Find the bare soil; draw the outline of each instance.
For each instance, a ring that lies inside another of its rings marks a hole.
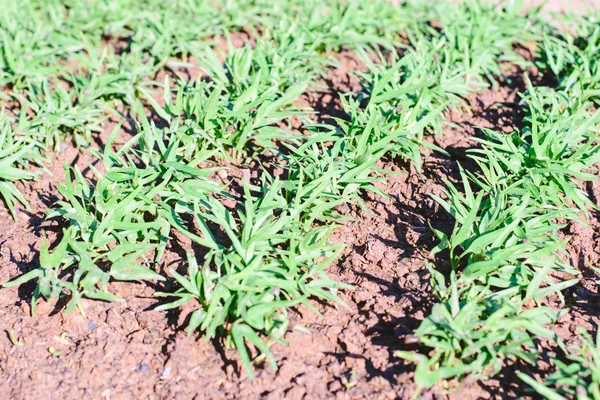
[[[428,313],[433,302],[426,260],[443,270],[448,264],[443,258],[429,259],[429,249],[436,243],[427,224],[450,233],[453,221],[429,196],[442,192],[444,179],[457,180],[458,163],[471,168],[464,152],[475,145],[469,138],[478,134],[477,126],[505,130],[521,124],[521,111],[518,106],[519,74],[515,73],[510,85],[505,82],[496,90],[490,89],[472,98],[470,110],[454,110],[449,116],[455,127],[447,129],[447,136],[432,138],[453,157],[424,153],[424,166],[421,175],[399,160],[386,160],[379,165],[394,172],[380,187],[388,197],[365,193],[366,211],[353,206],[340,210],[354,218],[335,231],[333,241],[347,245],[341,259],[328,270],[332,278],[354,285],[355,289],[340,294],[349,309],[331,304],[315,304],[325,317],[321,319],[304,306],[294,311],[292,324],[307,327],[310,333],[292,329],[287,336],[289,345],[277,344],[272,349],[279,365],[279,371],[258,367],[256,380],[250,382],[241,371],[236,352],[225,348],[219,340],[207,342],[201,337],[187,337],[181,328],[187,314],[153,312],[155,288],[148,284],[111,283],[112,292],[129,300],[125,303],[108,303],[83,300],[85,315],[75,312],[64,316],[58,304],[39,303],[37,319],[30,316],[31,285],[0,290],[0,399],[58,398],[63,399],[263,399],[381,399],[412,398],[415,388],[411,380],[414,367],[393,356],[395,350],[417,348],[404,342]],[[94,160],[85,152],[68,145],[48,163],[49,174],[42,175],[39,180],[22,186],[31,205],[30,211],[21,210],[16,224],[0,206],[0,283],[37,267],[41,237],[54,237],[60,226],[44,220],[44,212],[59,198],[56,185],[65,181],[63,169],[65,161],[86,171]],[[594,331],[600,320],[600,294],[590,267],[600,260],[600,214],[595,212],[588,226],[573,224],[565,234],[570,237],[573,256],[585,277],[569,296],[570,312],[560,321],[559,335],[568,341],[577,325]],[[472,399],[505,397],[512,398],[526,395],[514,371],[527,367],[511,364],[494,380],[482,383],[466,381],[458,388],[435,388],[419,397]],[[331,72],[320,89],[304,98],[304,102],[322,113],[321,119],[340,114],[337,91],[360,90],[360,84],[347,73],[362,67],[350,53],[342,53],[341,68]],[[596,205],[600,199],[600,183],[586,187]],[[168,259],[177,261],[180,257],[172,248]],[[106,138],[106,133],[98,137],[95,146],[100,146]],[[542,360],[540,369],[548,367]]]

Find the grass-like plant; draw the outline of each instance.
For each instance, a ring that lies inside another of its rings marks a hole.
[[[230,43],[224,64],[212,48],[199,54],[200,66],[208,75],[211,81],[199,80],[194,83],[182,84],[173,94],[167,77],[164,83],[163,107],[148,92],[146,97],[160,117],[170,122],[176,117],[189,129],[183,134],[188,145],[201,150],[217,150],[222,157],[238,160],[251,155],[251,148],[274,150],[274,140],[292,136],[285,126],[290,124],[292,115],[302,115],[302,110],[292,105],[308,88],[315,79],[324,74],[326,59],[322,57],[301,37],[297,37],[291,32],[271,34],[267,38],[259,39],[255,48],[248,46],[235,49]],[[198,147],[205,144],[206,148]]]
[[[27,132],[28,127],[26,119],[22,118],[20,123],[14,123],[3,109],[0,113],[0,197],[16,221],[17,213],[16,207],[20,204],[25,207],[29,206],[27,201],[17,186],[15,182],[35,179],[38,173],[32,170],[34,166],[43,167],[43,157],[40,152],[43,143],[37,135],[32,135]]]
[[[269,186],[254,187],[244,184],[244,196],[239,209],[235,213],[225,208],[217,198],[196,205],[195,210],[196,225],[202,227],[202,242],[208,249],[200,267],[195,256],[189,252],[187,277],[182,276],[172,268],[170,272],[182,287],[176,293],[156,293],[160,296],[175,297],[175,301],[161,305],[156,309],[164,310],[178,307],[191,301],[199,308],[191,314],[188,333],[198,329],[204,333],[207,339],[226,333],[227,343],[237,348],[248,376],[253,377],[250,355],[246,343],[250,344],[267,358],[273,368],[277,370],[277,364],[266,343],[258,335],[265,334],[269,342],[281,340],[289,327],[288,308],[304,303],[316,311],[307,299],[318,298],[340,302],[336,294],[338,288],[347,287],[328,278],[324,270],[340,254],[341,246],[327,243],[331,228],[326,226],[314,228],[303,221],[303,201],[299,199],[294,203],[288,203],[282,194],[282,183],[276,179]],[[218,240],[215,229],[223,230],[227,239],[223,242]]]
[[[595,207],[580,187],[578,182],[595,179],[593,171],[598,160],[598,148],[595,135],[597,115],[590,115],[587,104],[569,98],[565,92],[531,87],[523,99],[529,110],[524,129],[510,134],[502,134],[484,130],[487,139],[479,141],[483,148],[470,152],[480,168],[480,173],[463,172],[463,191],[459,190],[449,182],[444,198],[433,196],[455,219],[455,226],[451,236],[435,231],[441,242],[432,253],[449,249],[452,271],[449,284],[442,274],[432,269],[432,284],[440,301],[416,332],[421,342],[434,350],[432,357],[399,351],[400,356],[418,363],[415,379],[421,387],[430,387],[441,380],[470,374],[485,378],[498,372],[506,358],[520,358],[535,364],[535,338],[544,337],[560,342],[556,334],[543,326],[555,321],[561,313],[542,305],[545,299],[552,295],[562,300],[561,291],[577,283],[579,272],[567,263],[565,243],[559,240],[557,232],[569,221],[584,221],[588,207]],[[557,280],[555,272],[575,278]]]
[[[204,199],[210,193],[220,191],[219,186],[206,178],[213,170],[198,168],[198,164],[206,160],[197,157],[182,164],[176,148],[182,144],[176,135],[161,131],[144,120],[139,133],[115,152],[112,147],[120,126],[113,131],[102,154],[103,174],[91,164],[90,168],[94,175],[93,180],[86,178],[77,167],[65,166],[67,183],[57,188],[63,197],[48,214],[47,218],[59,218],[66,221],[68,226],[57,250],[50,256],[44,244],[40,260],[41,266],[4,286],[12,286],[21,284],[32,279],[38,279],[38,284],[33,300],[34,308],[39,295],[49,298],[57,297],[65,288],[71,297],[66,311],[73,309],[81,297],[111,300],[119,299],[107,291],[106,285],[110,279],[121,280],[161,280],[165,278],[154,271],[153,266],[163,256],[172,227],[182,224],[180,213],[190,212],[188,204],[197,199]]]
[[[600,399],[600,336],[596,335],[596,340],[583,328],[577,327],[577,336],[582,345],[567,347],[565,358],[553,357],[552,361],[556,370],[541,383],[527,374],[520,373],[517,375],[540,395],[549,400],[562,400],[567,398],[588,399]]]

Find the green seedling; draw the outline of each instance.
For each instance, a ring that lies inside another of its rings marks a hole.
[[[191,314],[188,329],[190,334],[199,328],[208,340],[223,332],[227,333],[227,343],[237,348],[248,376],[253,377],[250,354],[246,344],[251,344],[258,352],[263,354],[273,368],[277,368],[276,360],[269,350],[269,343],[282,339],[289,326],[288,309],[303,303],[314,310],[308,300],[311,296],[341,303],[336,294],[337,289],[349,287],[330,280],[324,270],[340,253],[341,247],[327,243],[331,227],[313,228],[302,220],[303,214],[297,204],[289,204],[283,196],[281,183],[277,179],[271,185],[253,189],[260,191],[255,195],[249,185],[244,185],[244,200],[236,215],[229,211],[215,198],[196,206],[195,217],[202,232],[202,243],[209,249],[200,266],[196,257],[189,253],[187,277],[181,275],[171,268],[171,274],[182,287],[176,293],[157,293],[158,296],[175,297],[174,301],[158,306],[158,310],[172,309],[193,301],[199,308]],[[214,231],[209,228],[208,221],[222,229],[227,237],[227,244],[218,242]],[[267,338],[267,342],[262,341],[261,333]]]
[[[27,125],[25,120],[17,124],[12,124],[10,119],[3,109],[0,113],[0,197],[16,221],[17,215],[17,208],[19,204],[27,208],[29,207],[28,202],[18,188],[15,183],[19,181],[30,180],[34,179],[38,174],[31,168],[37,165],[41,167],[44,160],[40,152],[43,145],[37,136],[27,133]]]
[[[587,331],[580,327],[576,330],[578,338],[581,342],[581,346],[570,346],[566,351],[566,359],[555,357],[551,359],[556,370],[541,383],[523,372],[517,375],[536,392],[548,400],[562,400],[567,398],[588,399],[600,399],[600,336],[597,336],[595,342]]]
[[[530,85],[529,89],[523,96],[523,102],[528,110],[523,130],[504,135],[483,129],[486,139],[478,139],[481,148],[470,153],[480,168],[478,173],[462,171],[463,188],[459,189],[449,182],[444,197],[433,196],[456,220],[454,230],[450,236],[434,231],[441,242],[432,252],[449,249],[452,272],[449,284],[442,274],[432,269],[432,285],[440,301],[416,332],[420,342],[434,350],[431,357],[402,351],[397,354],[418,364],[415,378],[420,387],[431,387],[441,380],[472,375],[482,379],[499,372],[506,358],[520,358],[535,365],[536,350],[535,339],[543,336],[561,344],[556,334],[544,326],[553,323],[562,312],[543,307],[543,300],[552,295],[562,300],[561,291],[578,282],[578,271],[565,262],[567,251],[557,232],[569,221],[585,222],[589,208],[596,208],[580,187],[581,182],[595,179],[593,172],[598,161],[597,128],[598,118],[585,99],[578,95],[578,88],[538,89]],[[555,272],[567,278],[558,281]]]
[[[219,191],[219,186],[207,179],[212,170],[195,168],[205,159],[197,158],[188,163],[181,163],[176,149],[181,143],[175,135],[161,132],[145,120],[144,129],[116,152],[112,150],[112,145],[119,127],[114,130],[106,146],[102,159],[106,173],[102,174],[92,166],[96,179],[93,185],[77,168],[66,167],[67,183],[58,188],[64,199],[57,202],[56,207],[48,213],[48,218],[60,218],[69,224],[57,249],[52,253],[48,252],[47,246],[43,244],[40,257],[40,267],[5,285],[12,286],[21,284],[32,279],[37,279],[38,283],[33,300],[34,314],[36,301],[40,295],[48,299],[54,298],[66,290],[72,295],[66,311],[72,310],[82,297],[111,301],[123,299],[108,292],[106,285],[111,280],[165,280],[162,276],[152,270],[151,265],[162,258],[173,226],[181,223],[179,213],[189,212],[188,204],[199,199],[205,199],[208,193]],[[154,257],[148,257],[154,251]]]

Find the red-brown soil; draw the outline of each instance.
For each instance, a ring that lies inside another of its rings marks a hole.
[[[304,306],[294,311],[292,324],[309,328],[310,334],[293,328],[286,337],[290,344],[275,344],[272,349],[279,365],[279,371],[257,367],[257,378],[250,382],[240,370],[236,352],[224,348],[221,341],[206,342],[200,337],[187,337],[181,328],[186,314],[154,312],[153,286],[140,283],[112,283],[111,291],[129,300],[125,303],[83,302],[85,315],[75,311],[67,315],[60,313],[60,305],[39,303],[37,318],[32,318],[29,304],[33,286],[0,290],[0,399],[58,398],[63,399],[199,399],[217,398],[314,399],[320,398],[363,399],[411,398],[415,389],[412,379],[413,366],[395,357],[393,351],[411,348],[404,341],[427,314],[433,301],[424,261],[429,260],[443,270],[446,263],[444,259],[429,259],[428,250],[436,243],[427,224],[448,232],[452,229],[452,219],[429,197],[443,190],[442,178],[457,180],[457,162],[470,167],[464,151],[475,144],[468,139],[477,133],[478,126],[505,130],[520,123],[520,111],[517,105],[518,84],[511,88],[504,84],[496,91],[491,89],[473,97],[471,110],[455,110],[448,117],[458,126],[447,130],[447,135],[432,139],[451,154],[452,158],[426,153],[422,175],[399,161],[389,160],[379,165],[395,172],[380,187],[389,197],[365,194],[366,212],[355,206],[340,210],[353,218],[334,232],[333,241],[347,245],[343,255],[328,271],[332,278],[355,286],[355,290],[342,292],[341,297],[350,309],[330,304],[315,304],[325,317],[320,318]],[[37,266],[41,237],[54,237],[59,225],[44,220],[44,212],[57,198],[56,184],[64,181],[63,163],[77,164],[84,172],[93,160],[87,153],[66,145],[61,153],[53,157],[48,166],[50,173],[42,175],[39,180],[22,186],[32,210],[20,210],[18,222],[13,222],[4,208],[0,206],[0,282],[5,282]],[[600,294],[590,267],[600,259],[600,214],[595,212],[589,227],[573,225],[565,234],[572,238],[571,247],[584,278],[570,296],[570,311],[559,323],[560,336],[568,340],[577,325],[593,330],[599,324]],[[465,381],[458,389],[438,387],[420,395],[424,398],[450,398],[471,399],[521,396],[523,386],[513,373],[522,366],[509,366],[498,378],[484,383]],[[349,54],[343,53],[341,69],[331,72],[323,88],[307,96],[305,103],[329,116],[340,112],[336,92],[360,89],[358,81],[346,74],[362,66]],[[594,203],[600,201],[600,184],[595,183],[587,188]],[[173,252],[168,256],[175,261],[179,256]]]

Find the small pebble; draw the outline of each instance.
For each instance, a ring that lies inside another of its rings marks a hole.
[[[138,371],[138,372],[143,373],[145,373],[149,371],[150,369],[149,365],[145,363],[143,363],[139,366]]]
[[[171,369],[170,367],[166,367],[161,376],[161,379],[165,379],[169,377],[171,373]]]
[[[218,171],[218,175],[222,180],[226,180],[228,178],[228,174],[226,170],[224,169],[222,169]]]
[[[415,344],[420,343],[420,338],[412,336],[406,336],[404,340],[405,344]]]
[[[88,329],[93,330],[94,330],[98,327],[97,326],[96,324],[92,322],[88,322]]]

